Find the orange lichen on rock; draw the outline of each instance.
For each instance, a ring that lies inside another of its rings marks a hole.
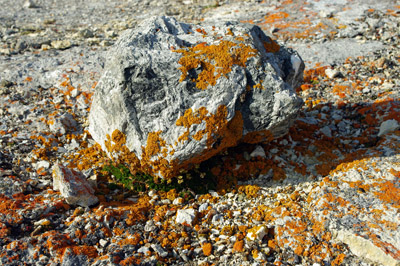
[[[201,67],[201,73],[192,81],[196,82],[196,87],[200,89],[206,89],[209,85],[214,86],[217,80],[222,76],[226,76],[232,69],[232,65],[237,65],[242,67],[246,67],[246,63],[249,58],[253,57],[257,54],[257,50],[242,43],[236,43],[222,39],[221,43],[209,45],[205,43],[196,44],[196,46],[173,51],[183,54],[179,61],[182,67],[178,68],[181,70],[182,74],[180,78],[180,82],[184,81],[187,77],[190,70]]]
[[[318,76],[324,77],[326,76],[325,71],[328,68],[325,66],[321,67],[318,67],[310,69],[308,69],[304,71],[304,82],[307,83],[311,83],[317,80],[318,78]]]
[[[89,258],[94,258],[98,257],[98,255],[96,247],[92,246],[89,246],[83,245],[81,246],[73,246],[72,249],[74,254],[79,255],[85,255]]]
[[[210,243],[206,243],[202,245],[203,254],[206,256],[210,256],[212,252],[212,244]]]
[[[137,245],[141,241],[141,237],[139,233],[135,233],[137,234],[127,236],[120,240],[117,244],[121,246],[128,245],[133,245],[133,246]]]
[[[145,151],[146,155],[150,157],[156,155],[161,151],[161,147],[164,147],[166,144],[165,140],[163,140],[160,136],[160,135],[162,131],[158,131],[156,132],[150,132],[148,135],[147,142],[147,146],[145,147]]]
[[[235,242],[233,248],[234,251],[237,252],[242,252],[244,249],[244,242],[243,240],[239,240]]]
[[[271,39],[270,42],[263,42],[263,45],[267,52],[272,53],[276,53],[280,51],[280,47],[277,43],[277,42]]]
[[[379,189],[379,191],[374,193],[380,200],[387,204],[393,205],[394,208],[399,209],[400,207],[400,188],[398,180],[396,185],[393,181],[388,181],[381,183],[376,184],[376,185]]]
[[[191,137],[199,142],[204,136],[207,136],[207,147],[211,148],[212,144],[220,137],[227,126],[228,122],[226,118],[228,114],[226,106],[220,105],[217,110],[215,114],[210,114],[204,106],[193,112],[191,108],[186,110],[184,116],[181,117],[176,121],[176,125],[185,127],[187,129],[185,133],[178,138],[178,140],[183,141],[189,139],[189,131],[191,126],[195,124],[200,124],[205,122],[205,129],[200,130]],[[240,113],[236,113],[240,118],[241,121],[241,117]],[[241,131],[240,125],[237,131]],[[237,136],[235,141],[237,141],[239,136]]]

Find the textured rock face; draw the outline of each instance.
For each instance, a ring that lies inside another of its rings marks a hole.
[[[105,71],[96,88],[89,118],[91,135],[104,149],[112,153],[123,144],[134,154],[132,161],[148,172],[156,176],[171,177],[180,169],[210,158],[219,152],[240,142],[255,143],[279,137],[286,133],[302,103],[296,96],[293,88],[300,86],[304,64],[300,57],[294,52],[278,45],[263,33],[257,26],[237,23],[224,23],[200,26],[178,23],[175,19],[167,17],[155,17],[144,22],[136,28],[125,32],[109,53]]]

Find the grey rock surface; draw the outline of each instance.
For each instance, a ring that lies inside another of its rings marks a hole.
[[[358,42],[357,40],[353,39],[339,39],[333,41],[322,43],[315,44],[311,47],[307,44],[289,44],[292,48],[299,52],[299,53],[303,58],[307,58],[306,64],[307,63],[309,67],[313,67],[317,64],[326,65],[340,64],[338,63],[345,61],[346,58],[351,57],[355,57],[364,55],[376,51],[376,50],[384,48],[383,44],[377,41]]]
[[[232,23],[217,23],[198,26],[181,23],[170,17],[154,17],[144,22],[136,28],[125,32],[110,51],[104,73],[97,86],[89,117],[89,130],[93,138],[106,150],[105,141],[117,129],[126,135],[126,145],[130,151],[134,152],[143,165],[149,163],[152,174],[165,177],[175,175],[177,170],[191,161],[197,163],[209,158],[225,148],[234,146],[240,141],[247,138],[252,142],[258,142],[284,135],[295,118],[302,102],[296,95],[293,89],[301,84],[304,65],[300,57],[293,51],[279,46],[263,33],[259,27],[250,24]],[[159,162],[167,160],[167,169],[160,169]],[[247,134],[259,132],[258,138]]]

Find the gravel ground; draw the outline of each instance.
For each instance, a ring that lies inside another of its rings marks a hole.
[[[0,120],[0,265],[313,265],[400,265],[400,88],[400,6],[393,1],[250,1],[166,1],[58,0],[16,1],[0,0]],[[53,187],[51,168],[56,164],[73,165],[92,159],[82,157],[94,143],[87,131],[87,117],[94,88],[101,75],[108,49],[123,31],[152,15],[176,16],[181,21],[199,23],[204,20],[238,20],[258,25],[280,43],[297,49],[307,65],[304,84],[296,90],[305,103],[294,126],[286,136],[271,142],[235,147],[213,159],[211,171],[220,182],[215,190],[204,194],[152,191],[136,194],[109,183],[113,176],[102,174],[94,165],[83,172],[95,185],[99,204],[89,208],[70,205]]]

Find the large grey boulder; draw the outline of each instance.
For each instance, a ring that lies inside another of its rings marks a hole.
[[[131,161],[155,176],[172,177],[181,169],[190,167],[207,159],[225,149],[243,141],[253,143],[270,140],[286,134],[303,102],[295,94],[294,88],[301,84],[304,64],[296,52],[280,46],[266,36],[259,27],[248,24],[226,22],[222,23],[195,25],[180,23],[169,17],[155,17],[145,21],[136,28],[125,32],[110,51],[104,73],[96,88],[89,117],[89,131],[94,139],[112,156],[120,152],[115,149],[123,144],[135,155]]]

